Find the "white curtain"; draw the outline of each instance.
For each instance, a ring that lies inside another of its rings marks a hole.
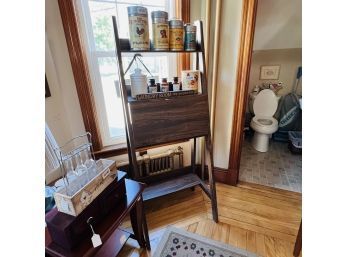
[[[58,168],[59,166],[59,160],[56,154],[54,148],[55,150],[58,146],[58,145],[52,133],[47,124],[46,122],[45,124],[45,163],[46,173]]]

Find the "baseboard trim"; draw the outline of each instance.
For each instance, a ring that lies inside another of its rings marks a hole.
[[[238,181],[238,178],[234,175],[238,172],[231,169],[222,168],[218,167],[214,167],[213,172],[214,170],[214,175],[217,182],[219,182],[230,185],[236,186]]]

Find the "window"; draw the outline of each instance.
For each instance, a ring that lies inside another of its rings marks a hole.
[[[103,146],[106,146],[125,142],[125,127],[122,106],[122,101],[116,90],[119,82],[113,29],[111,16],[115,15],[117,20],[118,28],[121,38],[129,38],[127,6],[132,5],[140,5],[144,6],[148,9],[149,17],[149,29],[151,33],[151,23],[150,12],[156,10],[163,10],[169,12],[169,18],[174,17],[175,9],[173,1],[167,0],[79,0],[79,14],[81,22],[81,30],[87,52],[90,74],[92,81],[95,99],[99,125],[101,132]],[[176,75],[176,55],[163,53],[144,54],[143,61],[153,75],[159,78],[165,77],[170,78]],[[123,64],[125,69],[128,65],[134,54],[124,54]],[[126,81],[132,71],[132,69],[126,74]]]

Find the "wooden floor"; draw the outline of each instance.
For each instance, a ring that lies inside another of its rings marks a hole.
[[[197,187],[194,192],[190,189],[146,202],[146,214],[149,228],[152,252],[140,249],[136,241],[129,239],[119,256],[126,257],[149,256],[155,250],[167,225],[172,225],[201,235],[219,241],[253,252],[261,256],[292,256],[293,248],[301,218],[301,194],[253,184],[242,183],[236,187],[221,184],[217,184],[217,192],[219,216],[219,224],[212,222],[210,202],[205,196],[201,189]],[[122,226],[129,227],[130,223],[126,221]]]

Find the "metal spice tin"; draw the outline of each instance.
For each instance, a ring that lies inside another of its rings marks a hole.
[[[131,50],[149,50],[150,46],[149,34],[148,23],[148,13],[146,8],[145,7],[137,6],[129,6],[128,8],[127,6],[129,24],[130,44]]]
[[[168,17],[168,13],[163,11],[153,11],[152,13],[151,11],[152,25],[152,46],[153,50],[169,50],[169,38]]]
[[[195,51],[196,49],[196,26],[189,24],[185,24],[185,41],[184,39],[185,50],[191,51]]]
[[[184,50],[184,34],[183,21],[178,19],[174,19],[169,21],[169,46],[170,50]]]

